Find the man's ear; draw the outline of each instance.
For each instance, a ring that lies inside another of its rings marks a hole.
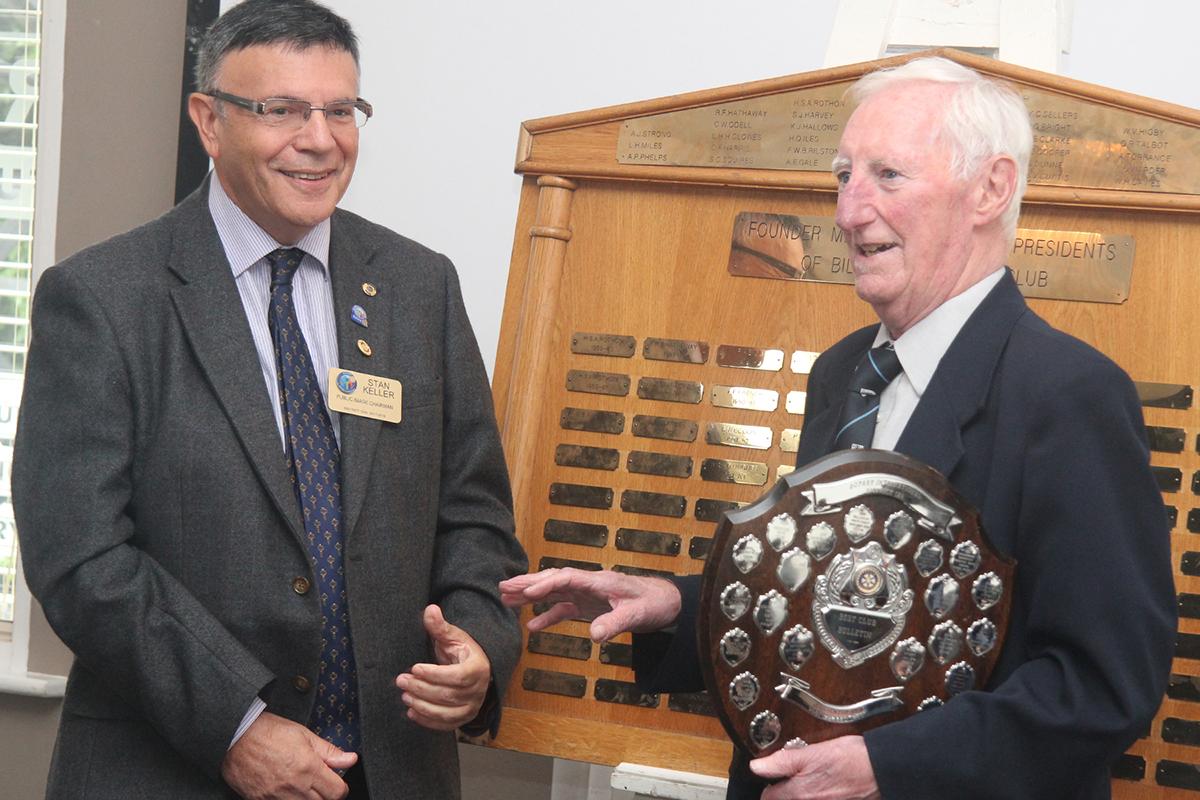
[[[979,192],[975,210],[976,222],[979,227],[983,227],[998,219],[1003,215],[1016,191],[1018,170],[1014,158],[1002,154],[994,156],[983,165],[979,177]]]
[[[188,113],[196,129],[203,147],[210,158],[215,159],[219,153],[219,140],[217,134],[217,128],[220,123],[220,117],[215,107],[216,99],[200,93],[191,93],[188,99]]]

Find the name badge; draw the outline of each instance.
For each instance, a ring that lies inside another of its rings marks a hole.
[[[401,422],[402,412],[402,386],[399,380],[332,367],[328,374],[328,400],[330,408],[339,412],[395,423]]]

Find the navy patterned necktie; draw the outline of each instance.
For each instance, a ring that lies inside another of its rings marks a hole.
[[[848,387],[848,393],[839,422],[833,450],[839,450],[871,446],[882,391],[903,371],[892,343],[888,342],[868,351],[857,366]]]
[[[302,260],[304,252],[295,248],[275,250],[266,257],[271,267],[271,298],[268,319],[274,346],[286,438],[286,452],[304,521],[308,553],[316,579],[322,618],[322,650],[317,695],[309,726],[316,734],[347,751],[359,752],[360,744],[355,663],[351,641],[343,564],[343,547],[340,454],[309,351],[300,328],[292,294],[292,280]]]

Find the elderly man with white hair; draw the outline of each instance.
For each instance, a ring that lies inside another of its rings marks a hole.
[[[729,798],[1043,798],[1057,800],[1110,797],[1109,764],[1146,730],[1164,693],[1173,651],[1175,608],[1169,537],[1161,497],[1150,471],[1143,419],[1134,387],[1125,372],[1095,349],[1051,327],[1029,309],[1004,264],[1012,244],[1032,146],[1028,111],[1012,89],[944,58],[922,58],[863,77],[851,90],[855,105],[832,166],[839,188],[836,221],[848,242],[858,296],[871,305],[881,323],[852,333],[821,355],[809,376],[807,413],[796,463],[803,465],[843,447],[864,445],[901,452],[935,467],[980,511],[991,542],[1018,562],[1007,642],[988,685],[902,721],[749,762],[735,752]],[[557,603],[528,624],[535,631],[568,617],[591,617],[594,640],[633,630],[639,683],[663,691],[697,689],[701,683],[694,626],[699,580],[666,580],[565,569],[514,578],[500,585],[509,606],[550,599]],[[859,365],[885,354],[900,372],[881,392],[877,408],[844,416],[851,376]]]

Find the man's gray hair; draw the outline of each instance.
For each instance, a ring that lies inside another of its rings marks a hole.
[[[952,85],[957,88],[944,114],[941,135],[952,149],[951,170],[960,180],[973,176],[986,159],[1002,153],[1014,159],[1018,168],[1018,180],[1015,193],[1002,218],[1009,236],[1015,232],[1021,201],[1026,189],[1033,137],[1028,110],[1019,94],[1007,84],[991,78],[943,57],[924,57],[909,61],[900,66],[878,70],[864,76],[852,86],[849,92],[851,99],[857,104],[886,89],[903,83],[928,82]]]
[[[215,91],[217,77],[222,61],[227,54],[256,45],[282,45],[299,50],[320,46],[350,53],[357,67],[359,60],[357,39],[348,21],[324,6],[310,0],[245,0],[220,16],[203,35],[198,52],[195,73],[197,91],[205,93]]]

